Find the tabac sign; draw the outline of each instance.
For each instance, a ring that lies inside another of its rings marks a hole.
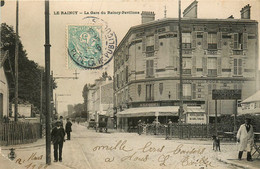
[[[215,100],[232,100],[241,99],[241,90],[237,89],[236,90],[222,89],[216,89],[212,90],[212,99]]]

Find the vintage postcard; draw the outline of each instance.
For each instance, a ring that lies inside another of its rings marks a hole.
[[[1,0],[0,14],[1,28],[0,83],[0,169],[113,169],[227,169],[246,168],[253,169],[260,168],[260,87],[259,44],[260,0],[103,0]]]

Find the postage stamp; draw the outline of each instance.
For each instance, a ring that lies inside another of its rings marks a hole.
[[[117,38],[115,33],[110,29],[105,21],[96,17],[85,17],[83,20],[85,24],[83,25],[67,25],[67,34],[68,66],[69,69],[97,69],[109,63],[113,56],[113,53],[116,47],[117,43]]]

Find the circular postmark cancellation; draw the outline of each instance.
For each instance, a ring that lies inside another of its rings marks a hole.
[[[83,18],[85,24],[79,25],[67,25],[67,40],[68,60],[69,58],[68,65],[69,68],[76,67],[70,64],[75,64],[77,68],[84,69],[95,69],[100,68],[110,62],[113,56],[113,53],[117,45],[117,38],[115,33],[109,28],[107,23],[103,20],[99,18],[92,16],[87,17]]]

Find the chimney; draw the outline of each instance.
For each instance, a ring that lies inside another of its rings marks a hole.
[[[141,15],[142,19],[142,24],[147,22],[154,21],[155,20],[155,16],[154,12],[148,11],[142,11]]]
[[[240,14],[241,12],[241,19],[250,19],[250,10],[251,6],[249,4],[247,5],[241,9]]]
[[[197,6],[198,2],[199,1],[194,0],[196,1],[194,1],[184,10],[183,15],[184,18],[197,18],[197,10],[198,4]]]

